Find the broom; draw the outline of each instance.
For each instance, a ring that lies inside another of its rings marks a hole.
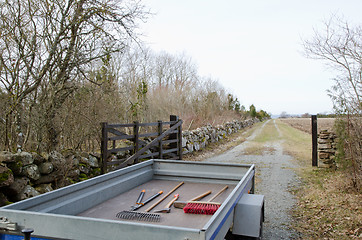
[[[217,211],[221,204],[222,203],[212,202],[212,201],[229,187],[227,186],[225,186],[225,187],[218,192],[218,193],[206,202],[202,202],[192,201],[188,202],[186,206],[183,209],[185,213],[197,214],[201,214],[212,215]]]
[[[197,201],[210,194],[211,194],[211,191],[208,191],[204,193],[196,197],[195,197],[188,201],[175,201],[174,203],[174,207],[176,208],[183,209],[187,204],[187,203],[195,201]]]

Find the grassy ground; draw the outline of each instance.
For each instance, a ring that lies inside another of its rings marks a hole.
[[[327,169],[311,167],[311,138],[309,134],[290,127],[284,121],[278,124],[282,132],[284,132],[287,139],[284,143],[286,151],[293,156],[294,156],[301,166],[298,172],[304,184],[298,189],[293,189],[299,201],[297,208],[294,211],[295,222],[294,227],[304,235],[303,239],[362,239],[362,196],[350,189],[350,183],[344,170],[339,169],[336,171]]]
[[[272,152],[276,150],[271,146],[268,146],[267,143],[272,143],[270,142],[281,140],[279,133],[275,127],[272,121],[268,122],[270,123],[265,124],[260,134],[257,135],[253,140],[249,142],[243,154],[248,155],[260,155],[264,153],[265,152]]]
[[[283,136],[284,141],[283,142],[284,151],[293,156],[302,168],[311,165],[312,147],[311,135],[303,131],[297,130],[299,129],[294,128],[280,120],[275,120]]]

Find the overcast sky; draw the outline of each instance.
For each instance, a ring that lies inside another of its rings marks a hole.
[[[362,0],[222,0],[143,0],[143,2],[155,15],[139,27],[145,35],[143,39],[151,49],[177,54],[184,53],[192,58],[197,65],[201,76],[210,77],[219,81],[223,87],[239,98],[242,105],[249,107],[252,103],[258,108],[273,114],[279,114],[284,111],[293,114],[332,112],[332,103],[326,92],[333,84],[333,72],[325,67],[324,63],[317,60],[308,59],[303,56],[302,39],[308,39],[312,34],[314,29],[322,29],[323,21],[329,19],[332,14],[337,14],[344,17],[350,24],[362,24]]]

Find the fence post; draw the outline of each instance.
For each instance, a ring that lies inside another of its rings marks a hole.
[[[162,139],[160,139],[159,144],[159,159],[162,159],[163,157],[163,144]],[[163,123],[160,119],[158,122],[158,136],[160,136],[162,134],[163,130]]]
[[[179,156],[179,160],[182,160],[182,154],[183,156],[182,147],[182,122],[178,129],[178,148]],[[178,121],[182,121],[181,119]]]
[[[101,170],[102,174],[106,173],[107,169],[107,164],[108,152],[107,154],[108,148],[108,137],[107,126],[107,122],[102,122],[101,124],[102,128],[101,145],[101,158],[102,168]]]
[[[174,122],[178,121],[178,116],[174,115],[170,115],[170,121],[174,121]],[[177,139],[177,133],[173,133],[169,135],[169,139],[171,140],[172,139]],[[177,143],[171,143],[170,146],[170,148],[175,149],[173,148],[177,148]],[[176,124],[170,124],[170,128],[174,126]]]
[[[170,134],[170,139],[176,139],[178,140],[177,143],[174,143],[170,144],[170,147],[173,148],[178,148],[178,152],[177,150],[179,156],[178,156],[181,161],[182,159],[182,126],[181,124],[179,128],[178,126],[178,130],[177,133],[173,134]],[[174,115],[170,115],[170,121],[176,121],[176,123],[175,124],[171,124],[170,127],[174,126],[178,121],[181,121],[178,116]]]
[[[312,130],[312,166],[318,166],[318,142],[317,137],[318,139],[317,132],[317,115],[313,115],[311,116]]]
[[[138,152],[139,150],[139,123],[138,121],[134,121],[134,126],[133,130],[134,138],[134,154]],[[138,163],[139,159],[138,156],[136,159],[135,157],[134,163]]]

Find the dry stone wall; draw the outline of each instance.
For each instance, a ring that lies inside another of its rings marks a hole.
[[[9,152],[4,151],[0,153],[0,206],[13,202],[15,202],[47,192],[51,191],[56,188],[62,187],[91,177],[99,175],[101,171],[99,167],[99,154],[94,154],[65,151],[62,154],[55,151],[49,154],[41,155],[34,153],[22,152],[13,154]]]
[[[318,135],[318,157],[319,161],[318,165],[319,167],[332,168],[336,168],[336,163],[335,159],[336,155],[336,134],[327,130],[321,130],[319,134]]]
[[[189,131],[183,131],[182,136],[183,134],[182,144],[183,150],[183,154],[188,154],[206,147],[209,143],[216,142],[220,140],[225,138],[226,136],[236,132],[243,128],[250,126],[259,121],[256,117],[255,119],[239,120],[240,121],[235,120],[231,122],[228,122],[222,125],[213,126],[209,125]]]

